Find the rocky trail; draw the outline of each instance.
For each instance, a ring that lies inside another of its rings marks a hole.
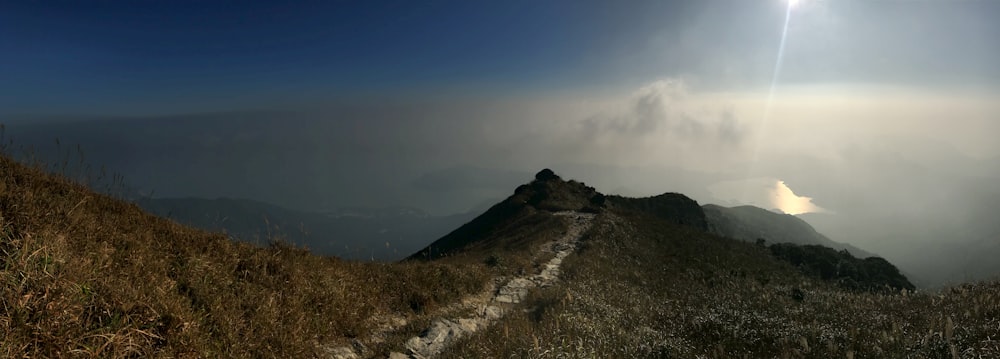
[[[392,352],[389,357],[393,359],[412,359],[431,358],[439,354],[451,344],[466,335],[485,328],[502,318],[507,311],[511,310],[526,297],[529,291],[534,288],[546,287],[554,283],[558,278],[563,260],[574,252],[582,235],[591,227],[595,214],[566,211],[554,213],[569,219],[568,230],[559,238],[542,246],[542,251],[555,254],[546,262],[538,273],[511,278],[504,283],[497,277],[498,284],[484,293],[468,297],[455,304],[463,308],[474,308],[473,315],[463,317],[449,317],[447,313],[434,319],[428,328],[419,335],[412,337],[405,342],[406,353]],[[341,359],[360,358],[358,348],[340,347],[329,350],[331,357]]]

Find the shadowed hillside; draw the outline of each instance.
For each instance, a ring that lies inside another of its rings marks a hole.
[[[815,245],[798,245],[786,243],[776,243],[768,247],[773,255],[792,264],[808,275],[815,276],[827,281],[832,281],[847,289],[856,290],[897,292],[902,289],[913,291],[915,287],[896,267],[881,257],[871,257],[860,259],[855,257],[845,250],[837,251],[831,248]]]
[[[677,193],[666,193],[660,195],[642,198],[632,198],[617,196],[608,197],[617,209],[626,213],[644,213],[672,223],[690,226],[703,230],[709,229],[706,215],[696,201]]]
[[[432,259],[460,253],[483,255],[498,251],[522,251],[528,249],[539,240],[548,238],[566,226],[551,214],[558,211],[579,211],[596,212],[604,205],[604,196],[593,188],[572,180],[564,181],[550,170],[546,169],[539,172],[531,183],[517,187],[513,195],[493,206],[483,214],[441,238],[409,257],[411,259]]]

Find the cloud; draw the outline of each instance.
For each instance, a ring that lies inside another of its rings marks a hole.
[[[747,130],[736,118],[731,109],[726,109],[721,115],[720,119],[717,124],[717,132],[720,140],[727,142],[736,144],[742,142],[746,134]]]
[[[667,79],[653,82],[642,87],[626,99],[622,110],[616,111],[611,115],[596,114],[580,121],[579,128],[586,138],[597,139],[642,139],[651,137],[659,139],[667,139],[692,144],[705,144],[712,145],[722,143],[736,145],[742,143],[749,128],[741,123],[732,109],[720,103],[704,99],[702,94],[692,91],[684,81],[679,79]]]

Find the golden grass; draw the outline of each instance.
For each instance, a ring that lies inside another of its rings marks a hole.
[[[454,261],[390,264],[353,262],[315,256],[277,241],[265,248],[230,241],[222,235],[195,230],[145,213],[134,205],[93,192],[62,177],[45,173],[40,168],[24,166],[0,155],[0,339],[0,356],[165,357],[253,357],[262,356],[307,357],[321,354],[324,349],[370,335],[381,318],[389,315],[416,318],[464,295],[482,290],[490,274],[485,264]]]

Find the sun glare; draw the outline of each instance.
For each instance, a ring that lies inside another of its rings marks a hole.
[[[794,7],[798,5],[800,1],[801,0],[788,0],[788,6],[790,7]]]

